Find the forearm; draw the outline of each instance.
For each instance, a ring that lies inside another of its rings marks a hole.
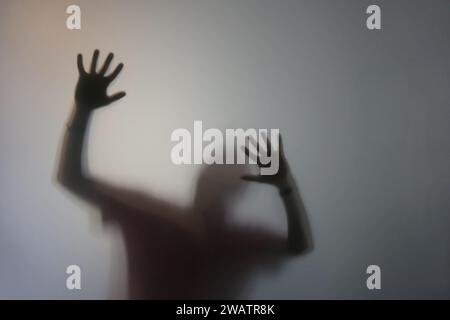
[[[289,175],[282,185],[278,187],[286,211],[287,219],[288,243],[289,251],[294,254],[299,254],[309,250],[312,248],[312,241],[309,223],[304,205],[294,179]]]
[[[60,159],[58,175],[58,181],[67,188],[76,191],[75,189],[80,189],[87,180],[83,173],[83,150],[88,126],[91,113],[87,112],[75,107],[73,112],[65,129],[65,134]]]

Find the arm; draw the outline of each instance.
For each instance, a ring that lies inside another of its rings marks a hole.
[[[77,61],[78,63],[79,79],[76,87],[75,96],[75,106],[66,130],[60,160],[58,174],[58,181],[68,190],[86,200],[92,201],[96,201],[96,182],[89,177],[83,170],[83,150],[90,117],[94,110],[108,105],[120,99],[125,96],[125,92],[120,92],[110,96],[107,95],[107,88],[112,81],[117,77],[124,65],[120,63],[110,75],[105,76],[114,54],[110,53],[100,71],[96,74],[96,69],[99,53],[97,49],[93,56],[90,72],[86,72],[83,66],[82,56],[78,55]]]
[[[309,223],[304,205],[294,179],[289,172],[289,173],[285,181],[281,186],[277,186],[285,208],[287,216],[288,232],[288,244],[291,253],[297,254],[304,253],[312,249],[312,240]]]
[[[288,249],[291,254],[301,254],[312,249],[312,239],[309,224],[304,206],[299,192],[294,179],[290,171],[286,158],[284,154],[281,136],[279,136],[279,150],[271,150],[271,152],[277,152],[279,157],[279,169],[277,173],[273,175],[249,175],[243,176],[243,180],[269,184],[275,186],[278,190],[283,202],[286,212],[287,217],[288,241]],[[257,159],[258,167],[269,166],[270,164],[265,165],[261,163],[259,156],[252,155],[246,146],[245,151],[247,157],[252,157]],[[257,146],[257,151],[262,147],[255,141],[250,141]],[[267,137],[267,148],[271,149],[270,141]]]
[[[120,92],[111,96],[107,96],[107,89],[109,85],[119,74],[124,64],[119,64],[109,76],[105,75],[113,58],[113,54],[109,54],[104,64],[97,74],[96,70],[99,53],[97,49],[94,53],[89,73],[85,71],[81,55],[78,55],[78,64],[79,78],[75,93],[75,105],[65,133],[60,159],[57,178],[60,184],[72,193],[85,200],[94,203],[108,203],[121,204],[128,208],[126,215],[121,217],[127,219],[159,217],[170,223],[175,223],[187,229],[185,222],[179,219],[181,210],[175,205],[137,191],[111,185],[92,178],[85,172],[83,164],[84,157],[83,152],[85,148],[87,133],[91,116],[95,110],[109,105],[125,96],[125,92]]]

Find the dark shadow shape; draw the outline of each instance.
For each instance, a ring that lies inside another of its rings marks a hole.
[[[245,176],[246,180],[272,184],[278,187],[287,213],[288,235],[284,239],[264,230],[231,224],[226,219],[229,207],[237,196],[242,194],[243,184],[241,178],[244,165],[211,165],[204,168],[198,180],[193,206],[186,210],[173,204],[141,193],[110,185],[93,178],[83,170],[83,149],[90,117],[93,111],[123,97],[126,93],[119,93],[109,98],[106,94],[107,85],[112,81],[110,76],[104,76],[112,59],[111,53],[100,72],[96,74],[96,65],[99,53],[95,51],[90,73],[84,71],[81,54],[77,57],[80,76],[76,91],[76,106],[63,143],[57,181],[71,192],[86,201],[99,206],[105,220],[117,223],[123,235],[126,248],[130,299],[194,299],[198,298],[219,299],[237,298],[256,268],[261,266],[276,267],[283,258],[303,253],[311,249],[312,243],[305,211],[299,194],[291,175],[280,144],[280,168],[277,176]],[[121,63],[112,74],[115,79],[122,67]]]

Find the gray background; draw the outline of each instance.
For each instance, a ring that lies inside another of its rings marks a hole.
[[[139,189],[186,206],[191,202],[199,166],[174,166],[170,160],[170,133],[180,126],[192,130],[193,120],[203,120],[205,127],[228,128],[280,128],[284,136],[286,153],[304,198],[313,229],[316,248],[309,255],[292,260],[276,270],[255,273],[243,298],[450,298],[450,168],[450,2],[445,0],[421,1],[216,0],[158,1],[24,1],[0,0],[0,298],[118,298],[126,296],[124,249],[117,230],[103,225],[95,209],[75,199],[53,182],[61,139],[71,107],[77,75],[75,59],[78,52],[90,55],[94,48],[117,53],[115,62],[123,61],[126,67],[112,90],[126,89],[128,96],[113,107],[96,112],[89,149],[90,169],[95,175],[119,184]],[[280,200],[272,188],[252,184],[235,208],[233,217],[241,223],[265,225],[280,233],[285,232],[285,218]],[[370,3],[382,6],[382,31],[368,31],[365,26],[365,10]],[[70,31],[65,28],[66,6],[76,3],[82,8],[82,31]],[[65,290],[66,266],[77,263],[82,269],[82,291]],[[382,268],[382,291],[367,291],[365,269],[372,263]]]

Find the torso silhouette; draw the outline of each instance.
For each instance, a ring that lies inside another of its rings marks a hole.
[[[118,190],[103,186],[98,200],[105,220],[117,223],[122,231],[127,252],[128,266],[129,296],[133,299],[157,299],[236,298],[244,287],[252,271],[258,266],[276,266],[278,261],[285,256],[284,248],[286,244],[285,240],[262,230],[226,225],[214,225],[200,233],[193,225],[196,221],[174,205],[128,190]],[[221,207],[217,207],[212,210],[225,210]],[[215,216],[223,213],[214,212]]]

